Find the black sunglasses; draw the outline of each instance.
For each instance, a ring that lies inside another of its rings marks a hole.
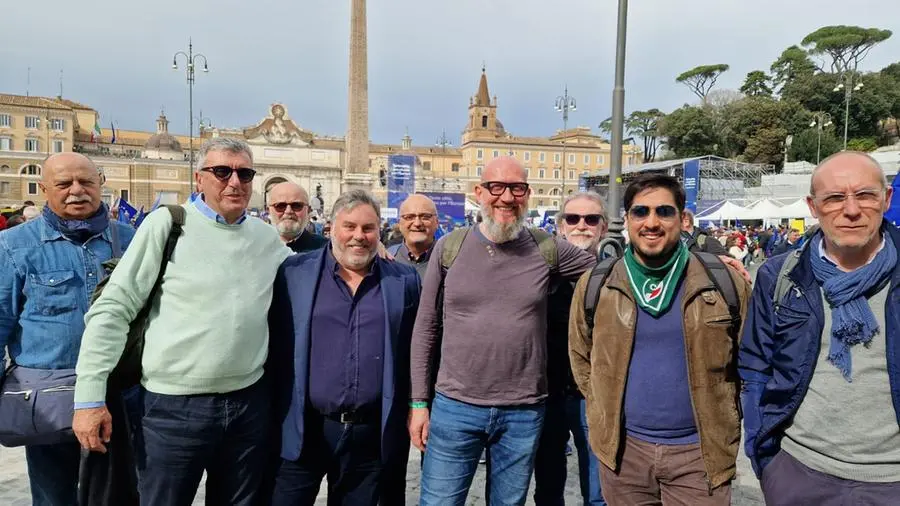
[[[643,220],[649,217],[652,208],[655,212],[656,216],[660,219],[665,220],[676,219],[678,212],[675,206],[669,205],[661,205],[654,208],[644,205],[636,205],[631,207],[628,213],[630,218],[637,220]]]
[[[479,185],[484,188],[493,196],[502,196],[508,187],[513,197],[522,197],[526,195],[529,187],[529,183],[517,183],[495,182],[484,182]]]
[[[602,216],[599,214],[588,214],[586,215],[572,214],[567,213],[563,215],[563,218],[569,226],[576,226],[583,218],[586,225],[593,227],[598,225],[602,220]]]
[[[298,213],[302,211],[308,204],[301,202],[289,202],[291,203],[282,202],[271,204],[271,205],[277,212],[281,213],[285,211],[289,205],[293,212]]]
[[[224,182],[229,180],[234,172],[236,172],[241,183],[248,183],[252,181],[256,173],[255,169],[249,168],[242,168],[234,169],[228,166],[214,166],[212,167],[205,167],[201,169],[201,171],[210,172],[219,180]]]

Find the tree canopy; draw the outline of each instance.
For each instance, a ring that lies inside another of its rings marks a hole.
[[[744,83],[740,88],[740,92],[750,96],[771,96],[773,91],[769,83],[769,77],[764,71],[756,70],[748,73]]]
[[[856,26],[837,25],[823,27],[807,35],[801,43],[804,47],[808,47],[811,55],[827,55],[831,58],[830,69],[832,73],[856,72],[859,63],[875,45],[891,37],[892,31],[873,28],[864,28]]]
[[[728,64],[715,64],[711,65],[702,65],[686,71],[676,77],[676,82],[683,83],[705,103],[708,93],[716,83],[719,76],[730,68]]]

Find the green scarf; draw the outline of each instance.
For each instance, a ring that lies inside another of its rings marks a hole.
[[[626,270],[628,275],[631,288],[638,305],[646,312],[655,317],[667,311],[672,302],[680,279],[688,263],[690,256],[689,251],[680,240],[677,247],[670,258],[663,266],[656,268],[647,267],[635,258],[632,246],[627,247],[624,257]]]

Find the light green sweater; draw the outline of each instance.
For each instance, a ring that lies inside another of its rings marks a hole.
[[[271,302],[273,283],[279,264],[292,253],[282,242],[274,228],[252,216],[239,225],[221,224],[205,216],[189,203],[183,230],[163,279],[160,292],[150,311],[143,355],[143,386],[151,392],[172,395],[226,393],[250,386],[261,378],[268,347],[267,313]],[[142,307],[158,275],[163,250],[171,225],[171,213],[161,210],[150,214],[142,224],[100,297],[85,316],[86,325],[76,369],[75,403],[98,402],[105,400],[107,378],[123,352],[129,325]]]

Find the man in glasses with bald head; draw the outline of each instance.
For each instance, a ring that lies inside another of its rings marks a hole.
[[[268,198],[268,209],[271,222],[278,232],[283,242],[293,251],[297,253],[315,250],[324,247],[327,243],[327,239],[307,230],[309,221],[309,197],[306,190],[297,184],[289,182],[283,182],[273,186],[269,191]]]

